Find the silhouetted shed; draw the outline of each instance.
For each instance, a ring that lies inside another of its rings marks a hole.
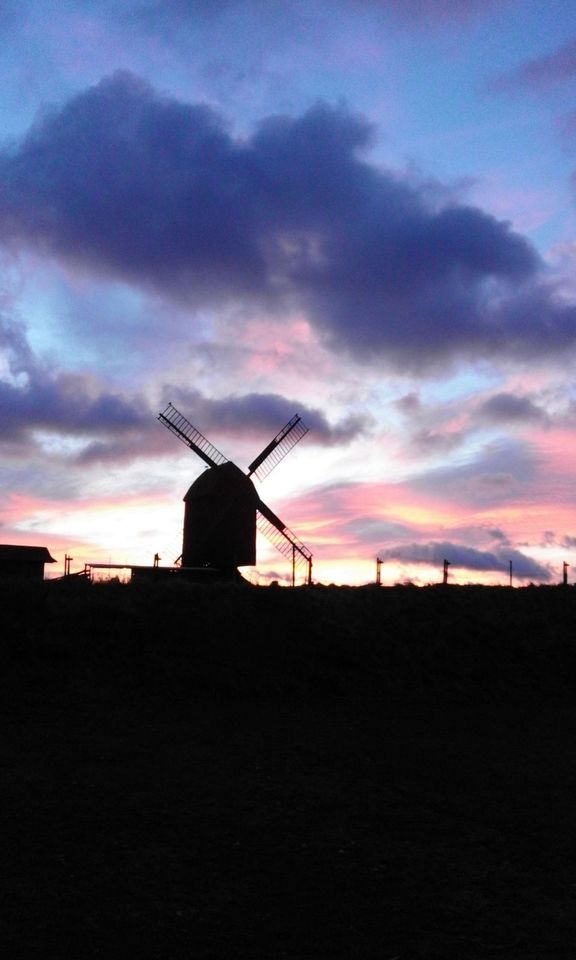
[[[0,544],[0,579],[44,579],[44,564],[56,562],[46,547],[32,546],[6,545]]]

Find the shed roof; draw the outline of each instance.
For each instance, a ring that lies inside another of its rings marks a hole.
[[[10,545],[0,544],[0,562],[36,562],[51,563],[56,561],[49,553],[48,548],[40,546],[30,546]]]

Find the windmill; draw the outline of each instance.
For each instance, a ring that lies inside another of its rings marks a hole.
[[[294,586],[297,568],[304,568],[308,585],[312,578],[312,553],[260,498],[252,481],[254,475],[261,482],[309,430],[296,414],[257,456],[245,473],[220,453],[171,403],[158,416],[159,421],[199,456],[208,467],[193,483],[184,497],[185,509],[181,567],[209,567],[218,571],[223,578],[232,579],[237,575],[237,567],[254,565],[256,561],[256,532],[257,528],[292,564],[292,582]]]

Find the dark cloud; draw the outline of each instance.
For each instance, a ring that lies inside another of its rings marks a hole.
[[[527,396],[519,396],[501,391],[488,399],[478,408],[478,415],[483,419],[496,423],[506,423],[510,424],[519,423],[548,423],[547,413],[538,406]]]
[[[121,438],[102,439],[90,440],[74,458],[76,463],[82,465],[106,465],[110,467],[124,465],[145,458],[157,458],[168,455],[174,452],[173,447],[166,438],[153,431],[153,418],[136,431],[131,431]],[[98,433],[103,434],[102,428]]]
[[[424,543],[402,544],[380,552],[381,558],[406,563],[433,565],[441,567],[445,558],[449,561],[453,570],[460,568],[468,570],[490,572],[502,572],[508,574],[510,561],[512,561],[514,577],[547,582],[551,579],[551,572],[548,567],[538,563],[519,551],[505,547],[490,551],[484,551],[448,541],[432,541]]]
[[[205,397],[200,392],[175,387],[165,389],[166,403],[174,401],[175,406],[202,432],[216,430],[220,433],[251,437],[257,435],[263,439],[271,439],[295,414],[299,414],[310,431],[308,442],[324,445],[337,445],[349,443],[356,438],[369,432],[372,425],[371,419],[364,415],[351,415],[332,425],[322,411],[288,399],[278,394],[251,393],[216,399]]]
[[[70,448],[61,447],[61,457],[85,464],[96,462],[125,463],[138,458],[156,456],[173,451],[169,439],[158,435],[155,413],[141,396],[127,396],[105,389],[94,377],[54,369],[35,355],[29,344],[24,324],[9,317],[0,317],[0,349],[6,361],[7,372],[0,376],[0,445],[6,457],[19,462],[33,451],[37,453],[37,431],[61,440],[77,440]],[[62,490],[74,485],[70,478],[63,480],[60,473],[57,483]],[[44,478],[49,475],[49,466],[44,465]],[[19,485],[25,489],[26,483],[20,478]]]
[[[0,318],[0,345],[8,361],[8,375],[0,379],[0,442],[12,444],[27,444],[33,431],[42,430],[71,435],[118,433],[142,429],[150,419],[150,413],[141,398],[126,399],[119,395],[100,389],[91,378],[82,375],[54,371],[37,359],[29,345],[23,325],[9,318]]]
[[[486,531],[491,538],[498,541],[504,542],[508,542],[508,538],[506,534],[501,529],[497,528],[493,528]]]
[[[564,43],[551,53],[541,57],[526,60],[510,71],[499,75],[490,82],[490,89],[497,91],[505,91],[526,90],[539,91],[550,87],[557,83],[576,76],[576,38]]]
[[[372,141],[372,129],[364,119],[344,109],[318,104],[299,118],[269,117],[249,139],[233,139],[219,116],[205,105],[188,105],[160,95],[135,76],[122,71],[71,99],[62,109],[44,113],[17,149],[0,157],[0,241],[35,247],[43,252],[178,299],[192,307],[240,304],[281,317],[283,309],[302,309],[330,347],[366,362],[380,360],[411,371],[442,365],[448,357],[538,357],[564,352],[576,342],[576,307],[564,303],[541,281],[539,259],[529,243],[504,223],[471,206],[431,203],[427,187],[372,166],[361,157]]]
[[[250,237],[250,209],[242,203],[243,184],[234,182],[234,148],[216,115],[208,107],[188,107],[154,95],[149,85],[132,75],[122,72],[73,99],[61,111],[43,115],[18,150],[0,164],[8,176],[0,200],[5,234],[18,236],[44,250],[144,285],[151,284],[174,293],[186,290],[201,301],[218,288],[218,271],[223,270],[223,291],[258,287],[264,267]]]
[[[98,432],[117,432],[141,428],[145,421],[141,403],[130,402],[118,395],[93,390],[89,381],[80,375],[59,374],[51,380],[33,381],[22,387],[0,382],[0,404],[3,414],[0,430],[0,436],[10,440],[36,429],[55,430],[60,433],[79,434]]]
[[[397,399],[394,404],[401,412],[410,416],[418,415],[422,410],[422,403],[419,394],[416,392],[410,392]]]
[[[412,449],[420,455],[424,456],[428,455],[447,454],[462,445],[467,436],[461,431],[448,431],[444,432],[430,428],[423,428],[416,431],[410,439],[410,445]]]

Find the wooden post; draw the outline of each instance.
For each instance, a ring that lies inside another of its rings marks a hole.
[[[450,562],[448,560],[444,559],[443,566],[443,585],[447,585],[448,581],[448,567],[450,566]]]

